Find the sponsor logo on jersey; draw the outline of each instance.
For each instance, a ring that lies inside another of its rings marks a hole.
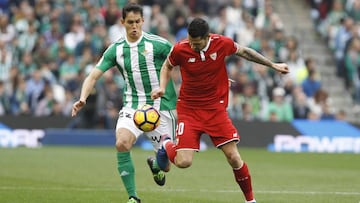
[[[132,118],[132,115],[128,113],[122,111],[119,113],[119,117],[124,118],[122,117]]]
[[[194,63],[195,62],[195,58],[189,58],[188,61],[190,63]]]

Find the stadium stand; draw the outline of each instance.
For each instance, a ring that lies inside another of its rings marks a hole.
[[[356,88],[352,80],[340,71],[335,56],[336,48],[346,50],[350,48],[338,46],[331,39],[337,39],[322,35],[321,29],[332,8],[328,3],[338,1],[315,1],[325,3],[320,7],[310,0],[302,1],[270,0],[224,0],[220,1],[206,0],[174,0],[170,1],[158,0],[137,1],[144,5],[145,31],[161,35],[174,43],[186,37],[187,22],[197,15],[209,21],[212,32],[223,34],[232,38],[242,45],[250,47],[276,61],[288,62],[292,73],[283,77],[259,65],[237,58],[229,58],[228,63],[229,77],[235,81],[231,83],[229,111],[231,117],[246,120],[282,121],[280,110],[274,111],[269,109],[276,95],[282,97],[280,102],[292,107],[285,111],[292,116],[285,118],[286,122],[297,118],[316,119],[339,119],[356,122],[360,114],[360,107],[352,97]],[[84,0],[80,1],[70,0],[57,1],[47,0],[0,1],[0,115],[55,116],[70,117],[72,103],[78,98],[80,85],[84,77],[95,64],[106,47],[117,39],[116,34],[121,35],[123,30],[120,20],[122,6],[128,1],[124,0]],[[89,104],[81,117],[74,120],[70,127],[77,128],[93,126],[99,128],[111,128],[109,120],[116,118],[118,109],[121,108],[121,96],[124,83],[119,72],[114,69],[103,77],[92,94]],[[358,25],[359,19],[354,10],[348,10],[349,15]],[[175,73],[174,78],[179,88],[182,79]],[[351,0],[342,4],[348,9]],[[340,27],[340,22],[335,22],[334,27]]]

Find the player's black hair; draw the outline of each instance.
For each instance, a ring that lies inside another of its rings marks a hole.
[[[200,18],[194,18],[190,23],[188,27],[188,34],[193,38],[201,37],[202,38],[206,38],[209,34],[209,26],[207,22],[204,19]]]
[[[122,18],[125,19],[128,13],[132,12],[136,13],[140,13],[141,17],[143,17],[143,9],[141,5],[134,3],[129,3],[123,7],[122,12]]]

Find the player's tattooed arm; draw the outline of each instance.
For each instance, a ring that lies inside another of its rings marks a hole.
[[[236,55],[240,56],[250,61],[252,61],[266,66],[271,67],[273,66],[273,62],[259,53],[257,52],[253,49],[237,44],[237,50]]]
[[[241,46],[237,44],[236,43],[237,49],[236,55],[240,56],[250,61],[252,61],[263,65],[271,68],[282,74],[286,74],[289,73],[289,68],[287,64],[285,63],[274,63],[269,59],[265,57],[259,53],[252,49],[247,47]]]

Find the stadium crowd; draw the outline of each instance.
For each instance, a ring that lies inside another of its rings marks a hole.
[[[2,0],[0,4],[0,115],[62,116],[70,117],[72,104],[78,97],[82,81],[108,45],[116,41],[123,34],[124,29],[120,21],[122,8],[127,0]],[[187,23],[196,16],[203,17],[209,22],[212,32],[226,35],[244,46],[249,46],[274,61],[288,63],[291,71],[287,76],[282,76],[260,65],[237,58],[228,58],[228,73],[233,82],[230,82],[230,100],[228,109],[231,118],[249,121],[257,120],[274,121],[291,121],[296,118],[305,119],[344,119],[344,111],[332,112],[330,106],[327,92],[322,89],[320,76],[318,72],[316,59],[303,57],[297,39],[285,34],[282,20],[274,10],[271,0],[145,0],[136,1],[144,6],[144,31],[160,35],[174,43],[187,37]],[[325,36],[335,53],[342,49],[343,56],[337,59],[346,65],[347,74],[343,76],[353,88],[360,103],[360,72],[349,68],[360,67],[360,40],[354,34],[359,28],[359,23],[352,23],[352,29],[346,27],[348,22],[359,22],[359,11],[345,10],[343,17],[335,5],[340,0],[335,0],[333,9],[329,9],[326,17],[314,16],[314,21],[320,33],[327,34],[322,29],[329,30],[333,24],[339,27],[337,34]],[[112,128],[111,120],[117,116],[122,104],[122,91],[124,84],[122,77],[117,69],[105,73],[88,99],[86,107],[81,111],[82,115],[75,119],[68,127],[93,127]],[[360,0],[347,0],[348,8],[354,9],[359,8]],[[346,39],[353,39],[345,48],[338,40]],[[181,79],[178,73],[173,75],[179,89]],[[315,4],[322,1],[308,1],[314,5],[314,12],[317,8]]]
[[[337,76],[343,79],[347,88],[350,88],[355,103],[354,110],[359,111],[360,109],[360,0],[310,0],[308,1],[312,8],[311,15],[316,30],[325,41],[332,52],[336,63],[336,70]]]

